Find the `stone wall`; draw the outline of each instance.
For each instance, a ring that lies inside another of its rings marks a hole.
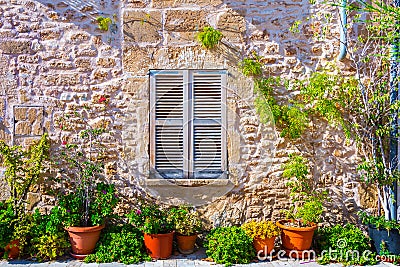
[[[16,143],[25,143],[46,131],[50,133],[54,148],[74,137],[74,128],[58,123],[62,114],[73,112],[84,113],[88,105],[95,111],[86,113],[90,123],[98,123],[99,98],[103,96],[110,100],[107,105],[108,112],[101,118],[107,121],[111,129],[106,142],[109,148],[106,175],[109,180],[117,184],[127,207],[139,196],[149,193],[157,196],[160,200],[172,202],[203,200],[201,208],[210,222],[216,225],[238,223],[250,218],[282,218],[280,210],[286,208],[289,202],[287,189],[282,175],[281,164],[287,161],[288,153],[300,150],[307,153],[314,164],[313,175],[324,186],[329,188],[331,199],[327,205],[326,221],[335,222],[354,220],[354,213],[360,206],[373,207],[375,196],[360,185],[355,168],[358,162],[357,151],[353,143],[347,144],[340,132],[321,121],[315,121],[315,127],[308,132],[301,143],[293,144],[279,137],[273,125],[262,125],[253,107],[254,98],[251,80],[242,76],[236,67],[239,61],[254,51],[264,58],[265,74],[300,79],[316,69],[335,61],[338,51],[337,10],[317,4],[311,5],[308,0],[263,1],[197,0],[126,0],[122,2],[114,0],[75,1],[65,0],[0,0],[0,104],[0,138]],[[228,129],[229,181],[214,183],[192,188],[173,185],[162,191],[166,184],[148,180],[149,166],[149,112],[148,69],[187,69],[227,69],[229,73],[228,84]],[[195,40],[196,33],[208,24],[224,33],[223,41],[215,50],[209,51],[202,48]],[[32,206],[47,207],[55,202],[41,189],[32,195]],[[112,18],[114,23],[106,33],[98,29],[94,19],[99,15]],[[329,16],[332,30],[321,40],[315,40],[313,36],[322,32],[322,21]],[[304,21],[299,27],[299,34],[288,30],[298,20]],[[57,175],[57,170],[52,169],[52,175]],[[282,92],[282,98],[287,97],[286,92]]]

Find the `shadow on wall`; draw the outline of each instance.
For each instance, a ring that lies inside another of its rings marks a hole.
[[[336,7],[320,10],[313,8],[309,0],[261,1],[242,1],[224,0],[223,3],[245,18],[247,26],[247,50],[254,50],[260,55],[264,56],[267,70],[273,73],[287,74],[293,72],[300,74],[314,70],[322,64],[318,58],[324,57],[326,61],[334,60],[338,49],[332,45],[326,45],[327,41],[331,43],[337,43],[339,39],[334,33],[328,33],[322,38],[314,38],[324,34],[324,25],[333,22],[332,26],[336,27],[335,21],[338,15]],[[283,60],[286,66],[282,67]]]
[[[34,6],[34,2],[36,2],[47,8],[46,9],[46,13],[47,17],[50,21],[57,22],[61,24],[71,23],[75,25],[80,29],[84,31],[91,36],[97,36],[101,38],[103,42],[115,48],[120,48],[121,44],[119,36],[120,21],[119,20],[120,1],[96,0],[48,0],[34,0],[36,1],[32,2],[27,1],[26,6]],[[108,31],[100,30],[96,19],[99,17],[110,18],[112,21]]]

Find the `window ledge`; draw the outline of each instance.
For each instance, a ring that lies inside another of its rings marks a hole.
[[[217,186],[227,186],[233,184],[229,179],[146,179],[140,183],[141,185],[154,186],[172,186],[170,185],[185,187],[196,187],[208,185]]]

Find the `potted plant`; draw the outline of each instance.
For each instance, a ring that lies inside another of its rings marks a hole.
[[[301,156],[290,154],[288,163],[284,164],[284,168],[283,177],[291,179],[287,184],[291,189],[290,194],[292,200],[292,204],[289,210],[286,210],[287,220],[281,220],[277,222],[277,226],[281,228],[282,232],[281,233],[282,245],[287,253],[292,253],[290,256],[299,258],[308,257],[307,252],[302,252],[310,249],[314,232],[317,228],[317,224],[320,220],[323,212],[323,202],[327,196],[327,192],[318,190],[316,183],[313,178],[309,177],[309,172],[306,160]]]
[[[75,191],[61,196],[59,200],[58,205],[61,211],[65,228],[69,235],[72,248],[72,256],[78,259],[84,259],[88,254],[92,253],[100,236],[100,232],[105,226],[105,220],[113,216],[113,212],[118,202],[115,188],[113,184],[98,183],[93,186],[77,187]]]
[[[107,157],[108,152],[103,140],[111,137],[107,128],[108,124],[106,119],[107,115],[107,107],[108,101],[105,95],[94,101],[93,106],[96,110],[96,117],[100,116],[100,120],[95,124],[89,123],[88,119],[93,114],[88,106],[87,113],[70,112],[65,114],[56,120],[60,129],[66,133],[62,136],[60,148],[55,156],[58,169],[60,170],[62,179],[59,181],[61,185],[60,193],[58,201],[58,206],[61,211],[65,228],[69,235],[72,247],[72,256],[78,259],[83,259],[94,250],[96,244],[99,239],[101,230],[105,227],[105,222],[107,218],[111,217],[118,202],[115,186],[102,181],[105,172],[104,163]],[[75,135],[70,134],[74,132],[75,130]]]
[[[270,221],[258,221],[252,220],[245,223],[241,226],[248,236],[250,236],[253,240],[253,245],[258,255],[263,256],[269,255],[273,249],[276,237],[280,234],[280,228],[274,223]]]
[[[382,244],[389,253],[397,255],[400,255],[400,224],[395,220],[386,220],[384,216],[378,216],[368,215],[364,210],[358,213],[362,223],[368,226],[368,233],[371,239],[371,244],[373,249],[380,255],[382,254]]]
[[[10,197],[6,202],[1,202],[0,209],[0,247],[5,249],[6,255],[10,258],[14,258],[18,257],[20,248],[22,245],[16,237],[20,233],[14,234],[15,227],[19,224],[24,221],[26,212],[26,206],[28,195],[31,191],[32,186],[37,183],[43,171],[45,163],[48,158],[50,143],[46,132],[40,139],[35,141],[24,149],[18,145],[10,146],[0,139],[0,154],[2,157],[2,161],[1,165],[6,168],[4,176],[10,190],[9,193]]]
[[[192,208],[184,206],[177,208],[173,208],[171,211],[174,221],[177,243],[179,252],[183,254],[189,254],[193,252],[195,244],[198,234],[202,229],[202,223],[200,219],[199,213]]]
[[[139,209],[134,210],[127,215],[129,222],[143,232],[145,246],[151,258],[156,259],[166,259],[170,257],[172,253],[172,247],[174,232],[174,220],[171,214],[171,210],[166,208],[162,208],[154,204],[148,204],[146,205],[141,205]]]

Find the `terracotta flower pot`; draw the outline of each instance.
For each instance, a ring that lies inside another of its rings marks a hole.
[[[68,232],[72,249],[72,256],[78,259],[84,259],[87,255],[92,253],[94,251],[96,244],[99,239],[101,231],[105,226],[101,225],[100,226],[84,227],[68,227],[64,229]]]
[[[268,256],[272,250],[273,250],[275,242],[276,237],[270,237],[272,238],[267,238],[263,239],[259,238],[254,238],[253,241],[253,245],[256,251],[256,253],[260,253],[260,255],[265,255],[265,251]],[[263,252],[259,252],[261,251]]]
[[[195,244],[197,238],[197,234],[188,236],[177,234],[176,238],[177,238],[178,249],[180,253],[184,254],[188,254],[193,253]]]
[[[144,233],[144,243],[148,253],[152,259],[166,259],[170,257],[172,253],[172,247],[174,232],[169,232],[171,233],[161,234],[148,234]]]
[[[20,250],[19,249],[19,240],[14,240],[7,244],[7,245],[4,249],[8,254],[8,259],[14,259],[18,258]]]
[[[281,235],[282,243],[283,247],[285,248],[287,252],[296,252],[298,253],[294,253],[300,258],[303,250],[308,250],[311,248],[312,240],[314,232],[317,228],[317,224],[313,223],[308,227],[297,227],[287,226],[284,224],[291,221],[289,220],[281,220],[275,224],[282,229]],[[290,257],[294,254],[290,253]]]

